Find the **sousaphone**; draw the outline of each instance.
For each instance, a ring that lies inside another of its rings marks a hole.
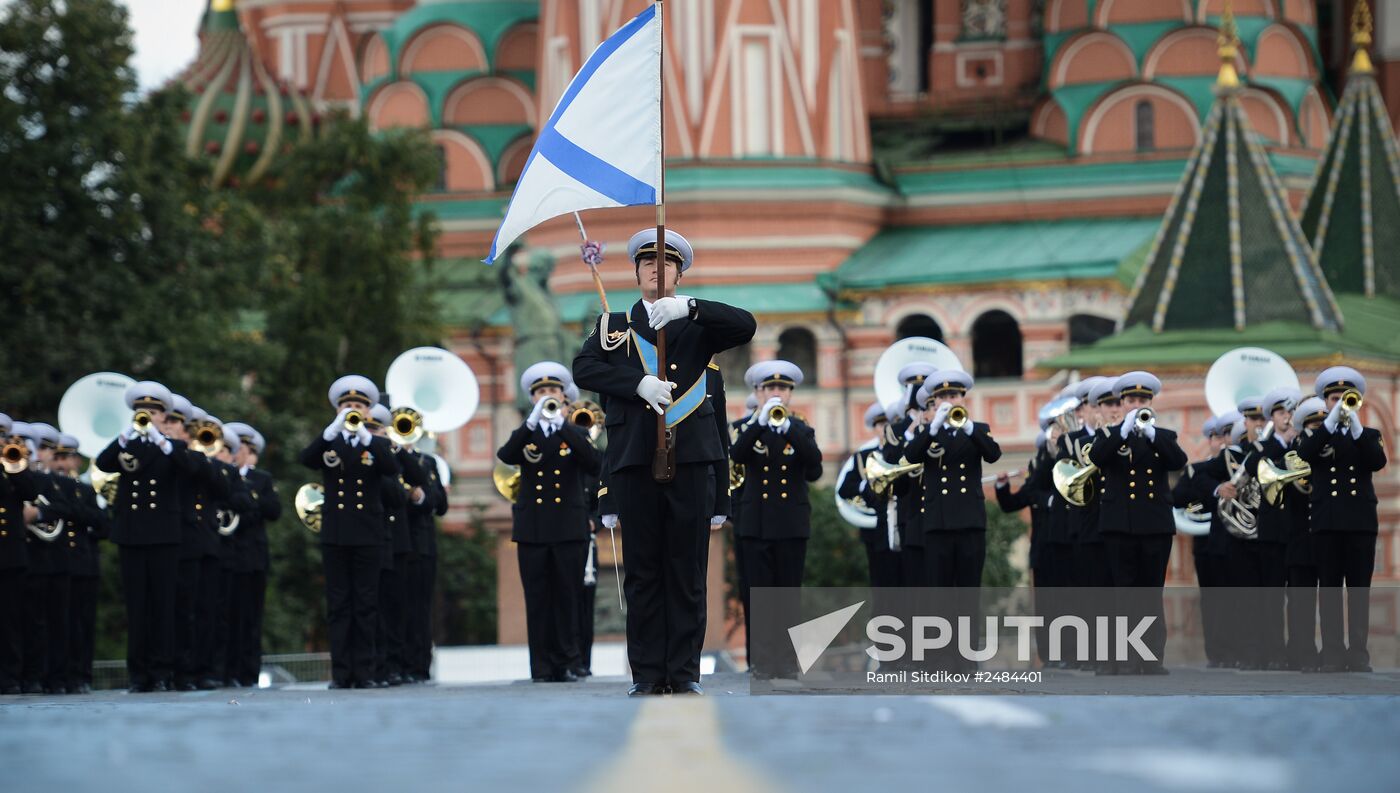
[[[905,388],[898,378],[899,371],[907,364],[918,362],[930,363],[937,369],[964,369],[954,352],[941,342],[925,337],[909,337],[896,342],[882,353],[876,364],[874,375],[874,386],[877,398],[882,406],[904,398]]]
[[[125,391],[136,382],[126,375],[113,372],[97,372],[79,379],[66,390],[59,403],[58,420],[61,431],[78,438],[80,454],[93,460],[120,434],[133,426],[135,412],[125,404]],[[104,507],[115,499],[120,472],[103,472],[93,464],[89,466],[86,476],[89,483],[102,499]]]
[[[1205,381],[1205,395],[1210,408],[1216,416],[1235,410],[1241,400],[1251,397],[1262,397],[1273,389],[1286,387],[1300,390],[1297,374],[1281,356],[1269,350],[1256,347],[1243,347],[1230,350],[1218,357],[1208,370]]]

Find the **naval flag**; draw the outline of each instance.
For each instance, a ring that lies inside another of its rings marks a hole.
[[[600,44],[568,86],[538,135],[485,262],[490,264],[518,237],[545,220],[582,209],[654,204],[658,201],[661,179],[660,67],[662,23],[659,7],[653,4]]]

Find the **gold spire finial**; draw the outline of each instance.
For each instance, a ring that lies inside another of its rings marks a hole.
[[[1372,19],[1367,0],[1358,0],[1354,8],[1351,24],[1352,42],[1356,50],[1351,68],[1351,73],[1370,74],[1374,72],[1374,68],[1368,52],[1368,48],[1372,42]]]
[[[232,11],[234,6],[234,0],[212,0],[211,6],[211,10],[215,12],[221,12]]]
[[[1218,40],[1218,51],[1221,63],[1216,84],[1218,88],[1231,89],[1238,88],[1241,83],[1235,66],[1240,42],[1238,36],[1231,0],[1225,0],[1222,15]]]

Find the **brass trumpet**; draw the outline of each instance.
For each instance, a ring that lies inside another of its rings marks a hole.
[[[877,495],[883,496],[899,477],[920,472],[924,467],[922,463],[910,463],[906,461],[893,465],[885,462],[877,453],[870,456],[865,465],[866,480],[871,491]]]
[[[133,416],[132,423],[132,428],[142,435],[146,434],[153,420],[151,414],[145,410],[137,410]]]
[[[569,421],[587,432],[591,441],[596,441],[601,434],[606,417],[601,407],[593,402],[585,400],[574,403],[573,408],[569,415]]]
[[[544,420],[552,422],[562,414],[563,404],[559,399],[552,397],[546,397],[543,402],[541,417]]]
[[[192,450],[201,453],[210,458],[215,457],[224,447],[223,435],[219,426],[213,422],[205,420],[196,423],[190,446]]]
[[[968,420],[968,412],[962,405],[954,405],[949,411],[946,418],[946,424],[954,429],[962,429]]]
[[[365,424],[365,416],[360,411],[354,410],[350,410],[345,416],[343,420],[343,428],[348,432],[354,434]]]
[[[26,470],[29,465],[29,451],[27,446],[23,441],[11,438],[0,450],[0,461],[6,474],[17,474]]]
[[[1354,389],[1349,389],[1342,393],[1340,400],[1341,410],[1341,422],[1349,426],[1354,416],[1364,404],[1364,399],[1358,390]]]
[[[425,433],[423,426],[421,414],[416,409],[409,407],[400,407],[393,412],[387,434],[394,443],[400,446],[412,446],[420,440]]]
[[[769,410],[766,418],[769,425],[775,428],[782,425],[788,419],[790,414],[788,409],[783,404],[776,404]]]
[[[1142,434],[1149,427],[1155,425],[1155,412],[1146,407],[1139,409],[1135,417],[1135,431]]]

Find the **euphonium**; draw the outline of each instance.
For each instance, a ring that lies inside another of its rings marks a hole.
[[[968,420],[968,412],[963,406],[955,405],[950,409],[946,419],[946,424],[954,429],[962,429]]]
[[[394,443],[400,446],[412,446],[421,439],[425,431],[423,426],[421,413],[410,407],[401,407],[393,411],[387,434]]]
[[[892,465],[886,462],[877,454],[872,454],[865,463],[866,480],[871,491],[878,495],[884,495],[897,479],[902,476],[922,471],[924,467],[922,463],[915,463],[903,462]]]
[[[1256,537],[1258,526],[1256,510],[1259,506],[1259,491],[1257,483],[1252,480],[1244,466],[1239,465],[1228,482],[1236,487],[1237,494],[1235,498],[1219,497],[1217,507],[1217,512],[1228,533],[1242,539],[1252,539]],[[1228,454],[1228,450],[1221,453]]]
[[[322,525],[322,509],[325,499],[323,486],[318,483],[303,484],[296,493],[294,505],[298,516],[306,528],[314,533],[320,533]]]
[[[1301,460],[1296,451],[1289,451],[1285,456],[1287,468],[1280,468],[1267,459],[1261,460],[1257,477],[1264,499],[1271,505],[1278,505],[1286,485],[1304,479],[1311,474],[1311,469],[1306,461]]]
[[[0,462],[3,466],[4,473],[15,474],[25,471],[29,464],[29,451],[27,445],[21,440],[11,439],[0,451]]]

